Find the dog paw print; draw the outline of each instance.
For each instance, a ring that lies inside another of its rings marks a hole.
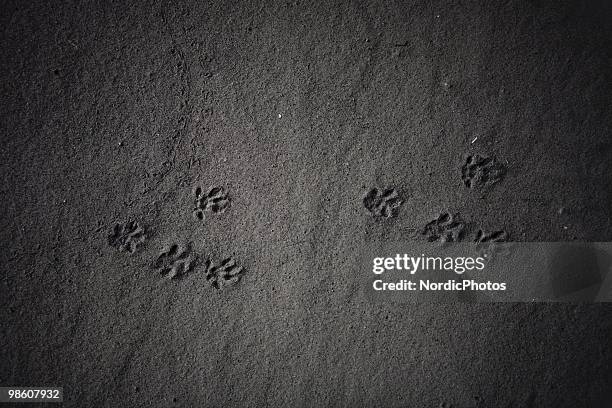
[[[127,252],[131,254],[135,253],[138,249],[146,240],[146,232],[144,228],[135,221],[131,221],[124,223],[116,223],[112,231],[108,236],[108,244],[120,251]]]
[[[217,213],[224,213],[230,206],[230,200],[228,195],[223,187],[211,187],[205,194],[199,186],[194,190],[195,196],[195,207],[193,212],[195,217],[200,220],[204,220],[206,212]]]
[[[183,245],[173,244],[161,252],[152,266],[163,276],[166,276],[171,279],[178,279],[190,272],[194,267],[197,261],[197,255],[193,252],[190,244],[182,246]]]
[[[396,216],[403,202],[396,190],[391,188],[383,190],[376,188],[372,188],[363,199],[363,203],[366,209],[375,217],[383,217],[388,218]]]
[[[468,156],[461,169],[463,183],[466,187],[474,189],[480,189],[489,187],[494,184],[501,181],[504,177],[507,170],[505,166],[496,159],[492,157],[487,157],[476,154]]]
[[[440,242],[444,243],[449,242],[457,242],[462,239],[465,227],[465,224],[459,215],[447,212],[443,212],[435,219],[426,224],[421,232],[426,238],[428,242]]]
[[[231,258],[227,258],[217,265],[208,259],[207,263],[206,274],[206,279],[215,289],[222,289],[223,287],[235,285],[241,278],[243,272],[243,268],[237,265],[235,261]]]

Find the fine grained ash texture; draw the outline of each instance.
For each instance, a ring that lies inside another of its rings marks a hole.
[[[164,406],[605,407],[611,383],[612,308],[608,305],[496,304],[375,304],[366,300],[359,284],[359,255],[367,240],[439,239],[419,233],[434,221],[438,237],[470,240],[476,230],[502,232],[514,241],[612,241],[612,58],[612,9],[608,1],[486,1],[326,2],[289,0],[264,2],[45,2],[5,1],[0,4],[1,270],[0,385],[63,385],[67,406]]]

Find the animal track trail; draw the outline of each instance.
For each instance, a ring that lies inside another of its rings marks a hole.
[[[437,218],[427,223],[421,232],[421,234],[425,236],[428,242],[440,242],[444,243],[451,242],[457,242],[462,240],[465,227],[465,223],[458,214],[453,214],[449,212],[442,212]]]
[[[194,189],[195,199],[195,207],[193,211],[194,217],[200,220],[204,220],[206,212],[215,213],[224,213],[230,206],[230,198],[223,187],[212,187],[204,194],[202,188],[198,187]]]
[[[134,254],[142,244],[143,245],[147,238],[145,228],[135,221],[127,221],[129,222],[115,224],[112,231],[108,236],[108,244],[120,251]]]
[[[472,189],[482,189],[491,187],[492,185],[501,181],[506,176],[507,168],[494,157],[487,157],[476,154],[468,156],[461,169],[462,179],[465,186]]]
[[[173,244],[161,252],[153,264],[152,267],[158,271],[162,276],[166,276],[171,279],[179,279],[191,271],[195,267],[197,260],[197,255],[192,251],[191,244],[183,245]]]
[[[216,289],[222,289],[228,286],[233,286],[239,282],[243,273],[243,268],[237,265],[235,261],[231,258],[227,258],[217,265],[213,261],[207,260],[206,275],[206,280]]]
[[[396,190],[392,188],[390,188],[383,190],[376,188],[372,188],[363,199],[363,203],[366,209],[375,217],[381,217],[388,218],[395,217],[398,213],[403,201]]]

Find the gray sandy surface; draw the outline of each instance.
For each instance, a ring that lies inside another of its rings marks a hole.
[[[515,1],[338,2],[303,2],[1,2],[0,131],[1,216],[0,385],[63,385],[67,406],[164,406],[606,407],[612,382],[612,308],[606,304],[389,304],[368,302],[360,288],[360,251],[370,240],[423,239],[417,232],[445,211],[461,216],[468,238],[477,229],[505,231],[514,241],[612,241],[612,103],[612,4],[606,1]],[[462,166],[474,155],[494,157],[505,170],[499,181],[468,186],[462,178]],[[403,203],[391,217],[369,213],[362,198],[374,188],[394,188]],[[229,257],[236,263],[237,280],[214,267]],[[121,226],[132,220],[145,230],[122,238]],[[119,235],[109,239],[117,223]]]

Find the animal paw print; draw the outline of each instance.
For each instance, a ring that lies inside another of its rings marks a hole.
[[[238,266],[232,258],[227,258],[217,265],[210,261],[207,261],[206,278],[215,289],[220,289],[226,286],[232,286],[240,281],[243,271],[242,267]]]
[[[166,276],[171,279],[178,279],[190,272],[194,267],[197,261],[197,255],[193,253],[190,244],[183,246],[173,244],[168,248],[161,252],[157,259],[153,264],[153,268],[159,271],[162,276]]]
[[[222,213],[226,211],[230,206],[230,200],[223,187],[212,187],[204,194],[202,188],[198,187],[194,190],[195,196],[195,202],[194,215],[197,219],[202,220],[205,218],[205,212]]]
[[[496,244],[501,243],[508,242],[509,238],[509,234],[505,231],[501,230],[487,233],[480,229],[476,233],[474,241],[477,245],[478,253],[481,256],[494,257],[498,255],[502,255],[506,256],[510,254],[510,247],[506,245],[501,246]]]
[[[383,217],[388,218],[396,216],[400,207],[403,203],[396,190],[391,188],[383,190],[376,188],[372,188],[363,199],[363,203],[366,209],[375,217]]]
[[[435,219],[426,224],[421,233],[426,237],[428,242],[434,242],[438,241],[443,243],[450,242],[457,242],[462,239],[465,226],[465,224],[458,214],[454,215],[448,212],[443,212]]]
[[[125,223],[117,223],[108,237],[108,244],[120,251],[128,252],[131,254],[135,253],[138,249],[146,240],[146,230],[135,221],[130,221]]]
[[[484,232],[483,230],[479,229],[476,234],[474,242],[478,244],[488,243],[501,242],[505,242],[508,240],[509,236],[507,232],[502,230],[498,231],[494,231],[489,233]]]
[[[477,154],[468,156],[464,164],[461,169],[463,184],[469,188],[480,189],[488,187],[502,180],[506,174],[507,170],[505,166],[494,158],[481,156]]]

